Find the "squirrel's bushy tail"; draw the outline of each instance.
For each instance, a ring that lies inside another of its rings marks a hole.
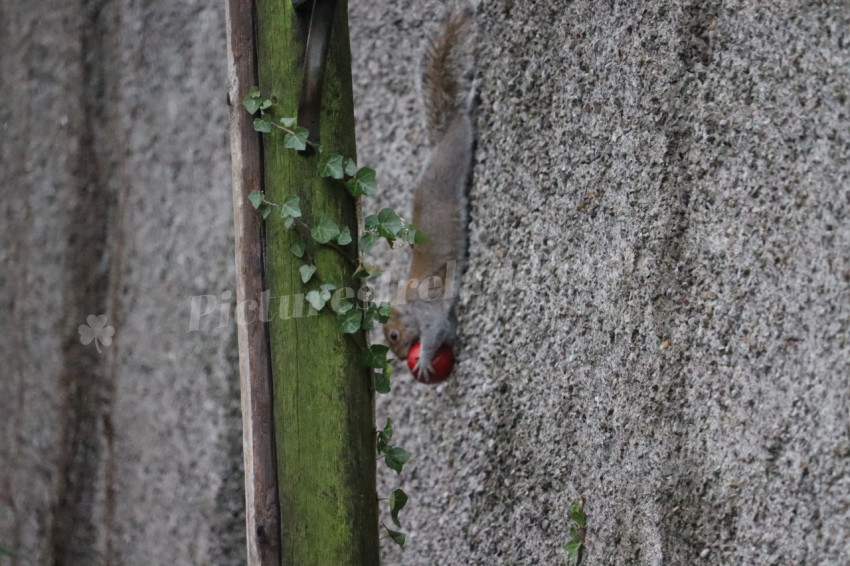
[[[459,112],[468,110],[470,94],[473,87],[471,77],[473,55],[469,48],[474,33],[473,12],[469,9],[452,12],[442,23],[439,31],[434,37],[426,50],[423,79],[423,89],[425,100],[427,124],[432,143],[439,140],[454,116]]]

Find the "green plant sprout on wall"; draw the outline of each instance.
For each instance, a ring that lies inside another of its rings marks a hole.
[[[583,509],[584,503],[584,499],[580,499],[572,503],[570,507],[570,539],[564,547],[568,555],[567,562],[568,566],[579,566],[582,560],[586,534],[586,515]]]

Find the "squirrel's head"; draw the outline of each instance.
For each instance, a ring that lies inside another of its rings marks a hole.
[[[405,304],[398,307],[393,307],[389,320],[383,325],[383,331],[388,345],[399,360],[406,361],[411,347],[419,339],[419,327],[411,317],[406,317],[404,310]]]

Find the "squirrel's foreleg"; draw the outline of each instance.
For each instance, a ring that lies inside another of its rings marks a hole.
[[[435,373],[432,365],[432,361],[437,351],[444,343],[449,342],[452,335],[452,330],[451,323],[447,314],[441,310],[437,310],[420,328],[420,354],[419,359],[414,369],[421,381],[430,382],[431,376]]]

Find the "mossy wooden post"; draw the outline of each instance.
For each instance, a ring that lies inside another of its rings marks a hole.
[[[298,274],[302,262],[289,251],[296,233],[284,228],[284,222],[273,213],[266,221],[267,280],[272,298],[270,333],[281,528],[281,563],[285,565],[310,566],[375,565],[379,562],[375,472],[374,393],[369,372],[358,363],[359,350],[353,338],[339,333],[335,315],[326,307],[321,314],[312,314],[303,297],[307,290],[318,288],[318,275],[355,290],[351,266],[336,250],[322,249],[316,254],[317,276],[305,287]],[[299,195],[305,222],[311,223],[319,213],[350,229],[356,244],[347,246],[354,257],[357,238],[357,204],[341,183],[318,178],[316,155],[305,156],[283,146],[284,133],[275,130],[263,136],[264,184],[268,201],[283,202],[285,195]],[[290,0],[257,0],[258,82],[263,94],[277,96],[281,116],[296,116],[301,81],[303,53],[309,16],[294,13]],[[321,142],[324,149],[355,157],[353,105],[346,1],[337,4],[325,79],[321,118]]]

